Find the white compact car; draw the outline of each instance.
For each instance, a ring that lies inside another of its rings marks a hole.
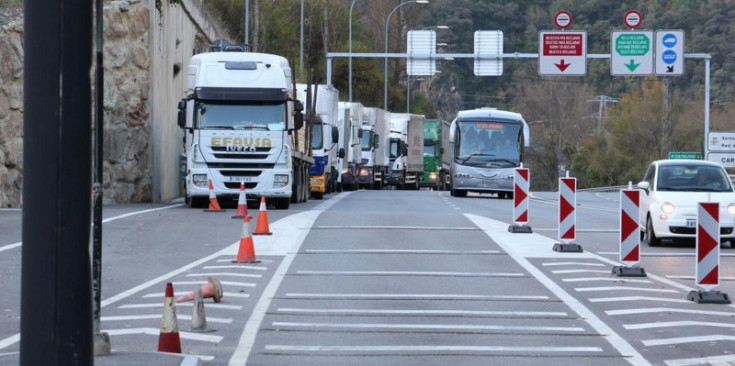
[[[718,163],[700,160],[659,160],[652,162],[638,186],[641,192],[640,224],[642,228],[642,239],[651,246],[658,246],[663,239],[675,240],[684,239],[694,240],[696,234],[697,206],[699,202],[720,202],[720,228],[721,241],[735,241],[733,230],[735,226],[735,193],[731,182],[725,169]]]

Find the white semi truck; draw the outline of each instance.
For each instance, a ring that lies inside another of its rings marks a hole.
[[[383,189],[389,165],[389,144],[388,144],[390,132],[390,113],[378,108],[371,107],[364,109],[367,125],[372,131],[372,145],[367,147],[363,143],[363,166],[360,171],[359,180],[361,186],[378,190]],[[366,134],[363,131],[363,139]]]
[[[340,149],[344,149],[345,153],[343,158],[338,159],[338,171],[341,172],[338,186],[340,190],[356,190],[358,186],[357,178],[359,170],[362,165],[362,156],[361,145],[363,136],[363,107],[361,103],[339,102],[339,124],[340,134],[339,143]]]
[[[186,201],[191,206],[205,206],[209,195],[208,180],[212,180],[214,193],[219,197],[238,198],[241,181],[245,183],[248,200],[259,200],[261,195],[280,209],[288,209],[291,202],[305,202],[309,196],[309,168],[314,162],[311,153],[309,126],[303,127],[303,104],[294,98],[291,67],[285,57],[269,54],[244,52],[236,47],[230,47],[230,52],[211,52],[193,55],[187,69],[187,86],[185,98],[179,103],[178,125],[186,130],[184,144],[186,160]]]
[[[419,190],[420,177],[423,172],[423,145],[424,135],[423,130],[424,120],[424,116],[420,115],[401,113],[391,113],[390,145],[389,152],[390,164],[386,183],[401,189],[406,189]]]
[[[338,176],[338,157],[345,154],[343,149],[340,155],[338,144],[339,134],[338,126],[339,92],[333,86],[317,85],[315,91],[313,85],[311,92],[313,100],[315,118],[312,130],[311,144],[314,163],[309,170],[311,194],[315,199],[322,199],[324,195],[336,191]],[[307,84],[297,84],[297,99],[306,100]],[[307,115],[312,107],[307,104],[306,109]]]

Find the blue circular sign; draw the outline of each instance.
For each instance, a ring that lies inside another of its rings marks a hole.
[[[675,34],[669,33],[670,34],[665,34],[662,40],[663,45],[668,48],[670,48],[674,47],[677,43],[677,38]]]
[[[662,53],[662,59],[665,64],[672,64],[676,62],[677,56],[676,52],[672,50],[667,50]]]

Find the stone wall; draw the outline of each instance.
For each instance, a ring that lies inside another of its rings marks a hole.
[[[167,201],[180,196],[178,162],[182,134],[176,123],[176,102],[182,97],[186,82],[185,69],[192,54],[203,51],[204,47],[219,36],[217,31],[201,10],[200,0],[178,0],[172,3],[167,0],[160,0],[158,10],[155,0],[118,0],[104,2],[104,168],[104,203]],[[0,207],[20,207],[22,203],[23,142],[22,137],[23,115],[23,29],[22,14],[4,14],[0,19]]]

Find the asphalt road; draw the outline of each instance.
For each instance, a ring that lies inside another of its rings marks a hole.
[[[176,304],[183,353],[211,365],[448,365],[556,365],[579,364],[602,365],[691,365],[735,361],[731,346],[735,340],[735,308],[731,305],[703,305],[685,299],[694,285],[694,245],[665,245],[657,248],[641,247],[646,278],[617,278],[610,273],[618,258],[619,197],[617,193],[579,193],[577,199],[577,240],[584,253],[560,253],[552,250],[557,234],[557,194],[540,192],[532,194],[529,223],[534,234],[510,234],[507,229],[512,216],[512,201],[488,196],[450,197],[448,192],[418,191],[360,191],[330,195],[282,210],[267,210],[272,236],[254,236],[258,264],[234,264],[243,227],[242,220],[231,219],[234,209],[224,213],[207,213],[178,204],[112,205],[104,208],[102,329],[110,334],[113,356],[97,357],[97,364],[165,364],[155,355],[160,326],[165,282],[173,282],[177,295],[191,291],[212,275],[222,281],[225,293],[222,303],[204,302],[209,332],[191,332],[190,323],[194,308],[191,303]],[[0,364],[18,364],[20,312],[21,211],[0,209],[0,286],[8,296],[0,296]],[[722,248],[720,291],[735,295],[735,251]]]

